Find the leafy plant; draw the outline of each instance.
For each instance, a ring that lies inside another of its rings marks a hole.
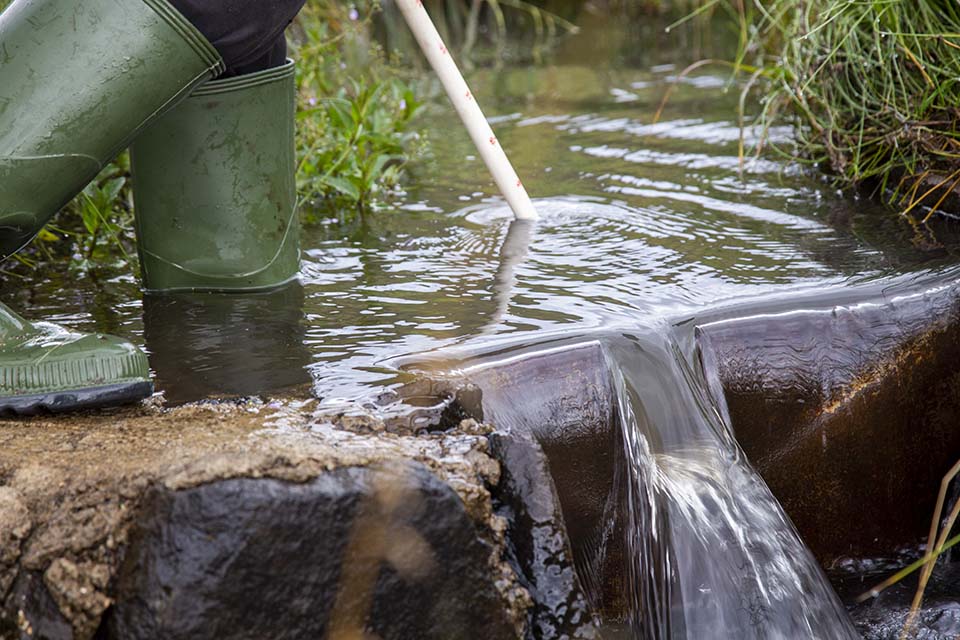
[[[412,89],[394,66],[387,62],[384,52],[369,41],[370,20],[378,9],[376,4],[359,8],[327,3],[315,3],[307,6],[298,18],[291,39],[299,57],[310,62],[301,65],[298,77],[299,96],[298,123],[298,189],[302,197],[335,212],[342,219],[364,213],[376,204],[377,200],[400,183],[407,161],[417,153],[419,136],[409,128],[419,106]]]
[[[120,235],[125,230],[129,230],[129,225],[123,225],[119,220],[128,221],[130,217],[129,210],[123,207],[124,201],[120,196],[128,181],[126,172],[114,163],[97,179],[90,183],[82,192],[75,203],[87,234],[81,241],[82,253],[88,260],[93,257],[101,238],[106,235],[114,240],[121,253],[126,257],[126,253]]]
[[[300,142],[310,144],[309,148],[301,148],[298,181],[299,192],[309,198],[318,197],[341,202],[364,213],[378,193],[398,185],[412,144],[417,138],[416,134],[405,130],[419,107],[410,89],[397,80],[368,85],[352,82],[349,90],[341,89],[336,96],[324,100],[323,107],[299,112],[298,120],[302,122],[312,118],[311,129],[315,129],[316,136],[304,136]]]

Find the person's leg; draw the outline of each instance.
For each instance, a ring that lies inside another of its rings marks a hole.
[[[52,215],[76,195],[111,159],[152,122],[182,101],[195,86],[224,72],[223,55],[229,57],[233,76],[271,68],[285,61],[283,30],[300,9],[303,1],[232,0],[216,3],[158,0],[16,0],[0,14],[0,40],[4,46],[3,81],[0,85],[0,261],[25,245]],[[45,323],[30,323],[0,304],[0,414],[60,410],[135,400],[150,393],[149,373],[144,355],[127,342],[106,336],[82,336]],[[206,37],[217,40],[216,48]]]
[[[16,0],[0,14],[0,40],[3,56],[0,89],[0,261],[22,247],[146,126],[205,81],[223,72],[221,56],[199,32],[165,0]],[[44,323],[30,323],[0,304],[0,414],[58,410],[140,399],[151,392],[146,356],[128,342],[105,336],[84,336]]]
[[[23,246],[40,230],[47,220],[86,186],[144,127],[191,92],[194,87],[223,72],[223,60],[209,42],[164,0],[16,0],[0,16],[0,40],[3,56],[0,90],[0,261]]]
[[[135,141],[132,149],[137,237],[144,288],[153,291],[206,290],[240,292],[275,288],[295,278],[299,270],[299,228],[296,211],[294,128],[295,118],[294,63],[287,61],[284,31],[305,0],[225,0],[214,5],[207,0],[170,0],[215,44],[227,63],[227,74],[198,88],[189,99],[163,117]]]
[[[222,0],[218,2],[207,0],[171,0],[172,4],[197,27],[223,56],[227,69],[224,77],[239,76],[283,65],[286,59],[286,44],[284,33],[304,4],[306,0]]]

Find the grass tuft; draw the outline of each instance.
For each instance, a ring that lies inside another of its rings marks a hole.
[[[725,0],[739,15],[743,36],[738,66],[758,70],[764,76],[761,120],[768,125],[775,120],[790,119],[795,126],[797,143],[804,161],[828,170],[844,185],[874,188],[888,200],[909,211],[922,201],[929,216],[960,183],[960,4],[952,0],[771,0]]]

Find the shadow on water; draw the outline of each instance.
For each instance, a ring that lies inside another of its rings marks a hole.
[[[144,338],[158,387],[162,389],[167,401],[174,404],[201,398],[274,394],[309,385],[310,379],[307,369],[311,357],[304,344],[303,308],[304,297],[302,284],[294,283],[276,291],[252,294],[218,294],[184,293],[161,295],[145,295],[143,303]]]

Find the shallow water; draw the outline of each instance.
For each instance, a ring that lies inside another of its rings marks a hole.
[[[737,91],[722,68],[682,79],[657,124],[651,121],[668,86],[691,59],[730,51],[720,34],[710,37],[690,31],[668,36],[654,23],[629,33],[607,17],[583,14],[581,33],[562,42],[548,65],[475,72],[470,79],[544,218],[535,228],[511,228],[510,217],[445,103],[439,101],[424,116],[435,159],[417,167],[413,186],[384,210],[349,228],[320,224],[305,229],[302,284],[274,295],[143,298],[135,281],[124,273],[100,282],[55,273],[44,283],[3,282],[2,298],[30,317],[51,319],[78,329],[117,333],[145,345],[152,355],[159,386],[173,402],[211,395],[268,392],[298,385],[329,401],[369,397],[397,379],[386,358],[454,345],[466,339],[599,327],[639,317],[654,317],[791,287],[808,288],[911,271],[952,261],[956,231],[947,227],[934,242],[881,206],[837,194],[831,187],[776,159],[747,160],[741,170],[738,152]],[[774,140],[787,140],[785,131],[772,131]]]
[[[740,160],[737,91],[725,69],[704,69],[680,79],[682,67],[700,57],[729,55],[729,43],[688,31],[667,37],[656,23],[628,32],[607,16],[585,16],[581,33],[564,41],[546,66],[476,71],[470,80],[543,217],[537,224],[514,223],[445,103],[430,106],[424,122],[435,158],[415,168],[415,181],[385,209],[347,228],[321,222],[305,229],[302,281],[270,294],[143,296],[133,278],[121,273],[106,281],[76,280],[63,271],[38,284],[2,282],[0,297],[27,316],[129,337],[149,350],[159,389],[174,403],[214,396],[279,392],[316,395],[330,405],[347,399],[370,402],[414,375],[399,367],[408,355],[466,345],[481,351],[508,339],[518,342],[668,320],[773,294],[779,299],[914,273],[926,273],[956,262],[959,235],[953,222],[918,230],[884,206],[838,193],[827,184],[777,157]],[[673,541],[671,562],[704,583],[678,582],[679,613],[665,600],[657,605],[664,619],[648,628],[652,638],[680,628],[696,638],[724,612],[733,616],[717,628],[747,630],[760,609],[781,614],[759,637],[798,637],[789,615],[779,608],[806,591],[817,591],[825,626],[846,637],[845,622],[832,626],[835,603],[762,482],[742,467],[734,444],[718,448],[724,430],[705,423],[666,447],[664,421],[654,431],[634,421],[636,477],[657,490],[663,512],[703,538]],[[716,589],[739,576],[780,593],[754,593],[750,602],[726,602]],[[637,361],[621,357],[623,396],[641,387]],[[717,545],[732,549],[727,563],[697,565],[703,550]],[[652,119],[668,86],[679,82],[658,123]],[[789,146],[788,131],[773,130],[772,140]],[[666,574],[649,578],[661,591],[671,579]],[[654,506],[636,497],[637,518]],[[679,386],[664,391],[689,394],[698,387]],[[746,562],[759,562],[756,572],[743,571]],[[772,531],[783,535],[772,543],[764,536]],[[637,560],[647,559],[637,539]],[[717,512],[730,518],[713,523]],[[647,440],[659,445],[642,451]]]

